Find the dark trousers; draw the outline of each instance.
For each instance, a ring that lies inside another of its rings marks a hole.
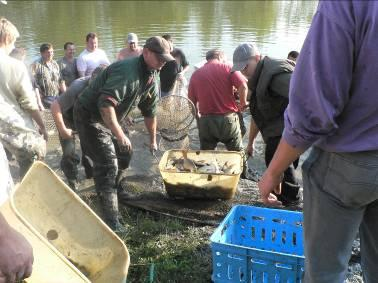
[[[77,180],[78,178],[78,164],[80,163],[80,159],[79,155],[75,152],[75,138],[66,139],[62,139],[60,136],[59,138],[63,153],[62,158],[60,164],[61,168],[65,175],[68,180]]]
[[[118,219],[118,202],[117,191],[119,187],[117,182],[119,171],[128,167],[132,155],[132,151],[122,150],[119,147],[110,130],[100,123],[95,122],[91,119],[91,115],[77,100],[74,110],[74,117],[76,129],[78,130],[82,148],[86,155],[88,155],[93,162],[93,174],[96,191],[101,200],[104,213],[104,221],[113,229],[117,229]]]
[[[295,169],[297,168],[299,160],[297,158],[287,169],[284,173],[284,176],[282,181],[281,190],[281,194],[276,197],[285,204],[287,202],[294,201],[298,199],[299,184],[295,175]],[[267,167],[268,167],[273,157],[276,150],[281,139],[281,135],[277,137],[273,137],[266,139],[265,158],[265,162]]]

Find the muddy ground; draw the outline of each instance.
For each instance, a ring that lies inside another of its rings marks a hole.
[[[177,148],[187,141],[170,143],[158,136],[159,150],[156,154],[157,158],[151,155],[148,148],[149,138],[143,122],[139,122],[128,128],[134,152],[131,164],[122,182],[123,188],[130,193],[130,198],[121,202],[126,208],[133,207],[138,209],[181,220],[188,223],[188,226],[193,225],[215,228],[233,206],[240,204],[262,206],[258,194],[256,182],[247,180],[240,180],[235,197],[230,200],[211,200],[171,199],[166,193],[158,167],[158,162],[165,150]],[[83,168],[80,168],[80,185],[79,194],[97,213],[101,214],[95,194],[93,180],[85,179]],[[49,143],[49,150],[45,161],[55,172],[65,180],[59,165],[61,153],[56,137],[52,136]],[[359,243],[356,239],[350,263],[348,275],[348,282],[362,282],[359,254]],[[263,159],[263,144],[260,137],[256,144],[256,150],[253,158],[249,159],[249,166],[253,171],[256,181],[260,177],[265,167]],[[199,149],[198,133],[194,123],[189,133],[189,149]],[[302,201],[298,206],[294,206],[286,209],[301,211],[302,207]],[[14,177],[17,177],[15,162],[11,162]],[[207,248],[205,257],[212,258]],[[247,143],[248,132],[243,140]],[[301,180],[300,169],[297,173]],[[249,117],[245,117],[248,126]],[[225,149],[220,144],[219,149]]]

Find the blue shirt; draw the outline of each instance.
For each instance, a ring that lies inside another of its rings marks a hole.
[[[287,143],[293,146],[305,149],[314,144],[327,151],[334,152],[352,152],[374,150],[378,150],[378,5],[377,1],[321,1],[300,54],[290,85],[289,104],[285,114],[285,128],[283,136]]]

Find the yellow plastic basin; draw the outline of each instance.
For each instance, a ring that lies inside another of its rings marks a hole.
[[[188,159],[191,159],[195,161],[205,161],[209,163],[217,162],[219,164],[223,164],[227,161],[236,165],[234,174],[216,173],[182,172],[175,172],[172,170],[167,169],[168,161],[173,158],[181,158],[183,155],[182,150],[168,150],[163,155],[159,163],[159,169],[162,176],[166,191],[169,196],[177,198],[221,199],[230,199],[234,197],[242,170],[243,166],[242,156],[240,152],[228,151],[204,150],[189,150],[187,154]]]
[[[31,238],[33,247],[41,246],[44,239],[56,249],[48,249],[45,253],[59,257],[64,264],[66,269],[72,269],[80,279],[75,280],[60,276],[55,270],[61,268],[61,264],[53,268],[34,269],[33,276],[26,282],[107,282],[125,282],[129,265],[129,253],[123,241],[106,226],[102,221],[76,194],[71,191],[48,166],[41,162],[35,162],[24,178],[22,182],[13,195],[12,202],[15,214],[24,219],[25,223],[33,228],[41,235],[43,239],[37,239]],[[49,264],[49,258],[44,256],[37,256],[35,266]],[[39,280],[39,276],[49,276],[50,280],[45,281]],[[34,247],[34,252],[38,255],[40,250]],[[78,268],[82,274],[78,273]]]

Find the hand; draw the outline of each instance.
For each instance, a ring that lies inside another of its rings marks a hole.
[[[39,128],[39,132],[42,136],[43,135],[44,140],[47,142],[48,140],[48,134],[46,130],[46,128]]]
[[[266,170],[261,179],[258,183],[258,186],[260,193],[262,201],[264,204],[274,206],[278,206],[282,205],[282,204],[273,193],[274,192],[277,194],[281,194],[281,187],[282,175],[275,176],[268,171],[270,170]]]
[[[31,276],[32,271],[33,257],[33,251],[32,247],[26,239],[18,232],[9,226],[2,225],[2,235],[0,239],[0,283],[14,282],[22,280]]]
[[[243,103],[241,102],[238,106],[239,111],[242,112],[248,108],[249,106],[249,102]]]
[[[62,131],[60,133],[61,138],[64,139],[72,139],[73,137],[73,133],[74,133],[72,129],[68,128],[64,128],[66,129],[62,129]]]
[[[156,142],[154,142],[150,144],[150,151],[153,156],[157,150],[157,146]]]
[[[123,133],[122,133],[123,135],[119,137],[117,137],[117,141],[120,149],[122,151],[130,151],[132,148],[131,142],[127,136]]]
[[[177,74],[177,78],[175,78],[179,81],[182,81],[184,78],[184,76],[181,72]]]
[[[248,144],[245,150],[247,156],[252,158],[253,157],[254,149],[254,145],[252,144]]]

